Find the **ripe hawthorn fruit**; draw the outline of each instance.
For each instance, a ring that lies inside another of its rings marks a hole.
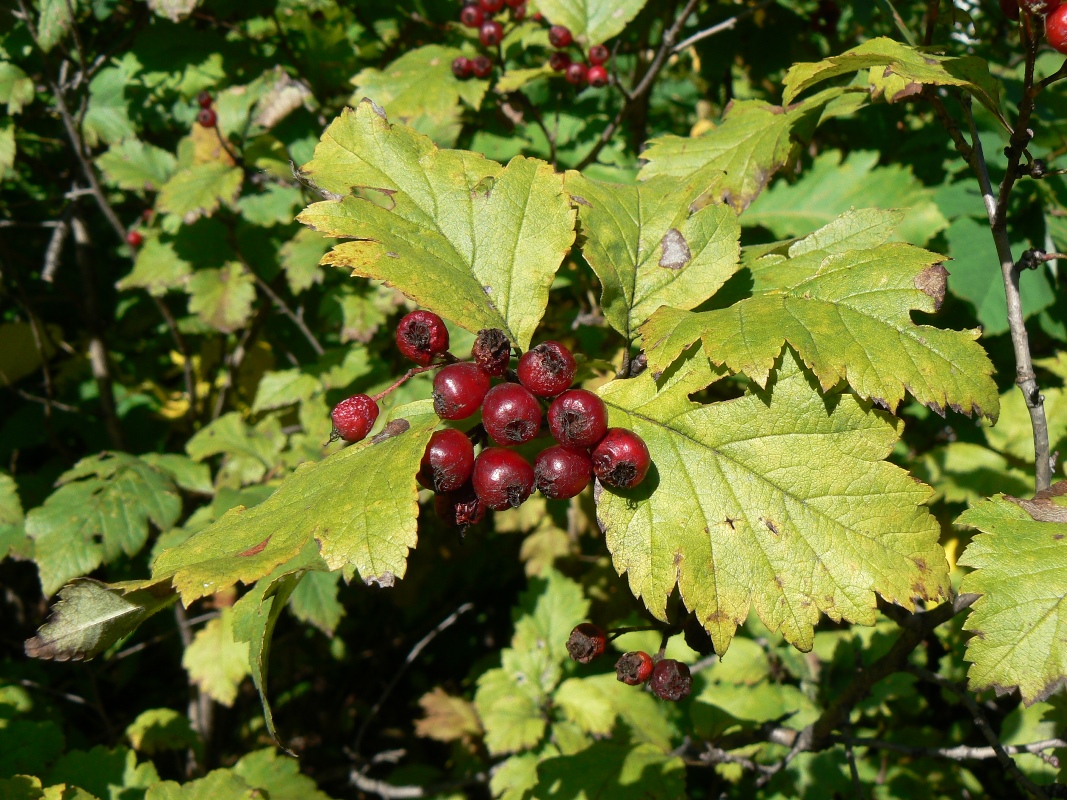
[[[634,432],[621,428],[611,428],[594,450],[592,456],[594,473],[601,482],[607,485],[623,489],[629,489],[638,485],[645,478],[651,462],[649,452],[643,440]]]
[[[198,93],[197,98],[198,105],[202,108],[207,108],[211,106],[212,102],[212,97],[210,93],[206,91],[202,91]]]
[[[573,85],[580,86],[587,81],[587,77],[588,69],[585,64],[579,62],[575,62],[568,65],[565,75],[565,79]]]
[[[1060,53],[1067,54],[1067,5],[1062,5],[1053,11],[1046,19],[1046,38],[1050,45]]]
[[[496,444],[505,447],[519,445],[536,438],[540,429],[542,418],[541,406],[537,398],[522,386],[514,383],[502,383],[489,390],[482,403],[482,421],[486,431]]]
[[[421,485],[438,493],[444,493],[456,491],[469,481],[473,470],[474,462],[473,446],[468,436],[461,431],[449,428],[434,432],[424,452],[417,478]]]
[[[568,390],[551,402],[548,413],[549,428],[553,436],[560,444],[583,448],[591,448],[598,444],[607,433],[607,407],[597,395],[584,389]]]
[[[606,647],[607,639],[606,633],[596,625],[586,622],[578,625],[573,629],[566,644],[566,648],[572,660],[585,664],[589,663],[603,653]]]
[[[214,128],[217,124],[217,114],[212,108],[202,108],[197,116],[197,121],[202,127],[209,128]]]
[[[134,248],[140,247],[143,243],[143,236],[139,231],[134,230],[127,232],[126,239],[127,244]]]
[[[472,60],[472,71],[475,77],[483,79],[489,76],[493,68],[493,61],[484,55],[480,55]]]
[[[549,56],[549,65],[551,69],[558,72],[562,72],[568,69],[571,64],[571,58],[567,52],[560,50],[556,50]]]
[[[555,445],[544,450],[535,458],[534,469],[536,487],[547,499],[567,499],[580,494],[588,484],[592,476],[592,465],[590,457],[585,450],[564,445]]]
[[[504,6],[504,0],[479,0],[479,4],[483,11],[492,14],[498,13]]]
[[[463,25],[470,28],[480,28],[484,21],[484,13],[481,7],[476,4],[469,4],[464,6],[460,13],[460,20]]]
[[[1014,21],[1018,21],[1020,16],[1020,9],[1018,4],[1018,0],[999,0],[999,4],[1002,11],[1008,18]]]
[[[505,374],[509,366],[511,353],[511,344],[505,333],[499,329],[494,328],[480,330],[475,340],[471,353],[474,362],[490,376],[499,377]]]
[[[441,369],[435,377],[433,383],[433,402],[435,411],[441,419],[455,420],[467,418],[477,412],[490,386],[489,376],[476,365],[464,362],[449,365]]]
[[[679,701],[691,693],[692,683],[691,674],[687,665],[672,659],[663,659],[654,665],[650,680],[650,687],[652,692],[661,699],[671,701]]]
[[[524,20],[527,14],[527,6],[524,2],[512,8],[512,17],[516,22],[520,22]]]
[[[449,333],[442,319],[435,313],[423,310],[416,310],[404,316],[398,324],[395,336],[397,347],[403,356],[421,366],[429,366],[437,356],[447,352],[449,345]]]
[[[472,73],[472,65],[471,60],[463,56],[458,56],[452,63],[451,68],[455,77],[461,80],[469,78]]]
[[[573,39],[571,32],[566,26],[555,25],[550,27],[548,35],[549,41],[552,46],[556,48],[564,48],[568,46],[572,43]]]
[[[484,519],[486,508],[476,494],[471,484],[467,483],[455,492],[440,493],[435,495],[434,500],[435,511],[440,519],[447,524],[454,527],[464,528],[478,523]]]
[[[374,399],[364,394],[359,394],[348,398],[335,406],[331,413],[331,418],[336,438],[340,438],[348,442],[358,442],[365,438],[374,425],[379,413],[378,405]]]
[[[566,390],[572,383],[577,370],[577,365],[570,351],[560,343],[553,341],[546,341],[523,354],[517,365],[517,371],[520,382],[535,395],[542,397],[552,397]]]
[[[626,653],[618,659],[615,666],[617,678],[620,682],[633,686],[639,685],[647,681],[652,674],[654,667],[652,657],[644,651],[634,651]]]
[[[495,47],[502,41],[503,35],[503,28],[501,24],[493,19],[485,22],[479,29],[479,38],[482,44],[486,47]]]
[[[588,51],[588,60],[591,65],[601,65],[607,62],[610,57],[610,52],[606,46],[602,44],[597,44],[590,47]]]
[[[489,508],[497,511],[520,506],[532,493],[534,486],[534,470],[527,460],[514,451],[498,447],[491,447],[483,450],[476,459],[472,478],[474,490],[480,500]]]
[[[586,76],[589,84],[596,88],[600,88],[609,84],[609,76],[607,70],[602,65],[595,65],[588,68]]]

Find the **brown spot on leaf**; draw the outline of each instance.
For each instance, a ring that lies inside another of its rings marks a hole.
[[[385,111],[382,107],[378,105],[372,100],[370,98],[364,97],[360,103],[369,103],[373,111],[382,119],[387,121],[387,116]]]
[[[265,549],[271,538],[271,536],[269,536],[261,542],[253,546],[238,554],[237,557],[249,557],[257,555]]]
[[[1053,534],[1053,539],[1057,541],[1061,540],[1064,538],[1064,534]]]
[[[928,572],[929,568],[926,560],[920,557],[915,557],[917,558],[912,559],[914,564],[920,572]]]
[[[1067,507],[1055,503],[1053,499],[1067,494],[1067,481],[1059,481],[1048,489],[1038,492],[1032,501],[1005,495],[1006,499],[1017,504],[1027,512],[1037,522],[1067,522]]]
[[[390,438],[397,436],[409,430],[411,424],[405,419],[397,419],[388,423],[382,431],[371,439],[371,444],[375,445],[385,441]]]
[[[725,521],[726,523],[731,529],[736,530],[735,524],[735,520],[729,517],[726,517]]]
[[[915,277],[914,282],[915,287],[932,298],[935,302],[935,310],[940,310],[945,296],[949,272],[942,264],[938,263],[926,268]]]
[[[679,270],[685,267],[691,259],[691,251],[683,234],[677,228],[670,228],[662,238],[662,255],[658,263],[660,267],[675,270]]]

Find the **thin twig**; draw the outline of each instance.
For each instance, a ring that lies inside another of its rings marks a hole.
[[[486,781],[486,776],[477,776],[467,780],[450,782],[423,787],[412,785],[399,786],[369,777],[357,770],[353,770],[350,774],[350,781],[359,790],[377,795],[388,800],[406,800],[410,798],[432,797],[450,795],[464,788],[477,785],[483,785]]]
[[[864,797],[863,786],[858,770],[853,745],[852,727],[851,722],[846,720],[842,727],[843,736],[842,737],[845,749],[846,757],[850,772],[854,792],[857,800],[863,800]]]
[[[955,761],[986,760],[1000,757],[999,753],[992,746],[978,747],[962,745],[944,748],[926,747],[902,744],[873,738],[858,737],[851,740],[854,746],[898,752],[909,756],[941,758]],[[1022,745],[1001,745],[1003,752],[1009,755],[1020,754],[1039,754],[1047,750],[1067,748],[1067,741],[1058,738],[1044,740]],[[835,741],[843,741],[842,737],[835,737]]]
[[[672,49],[673,54],[679,53],[696,43],[704,39],[733,29],[739,21],[771,5],[776,0],[763,0],[759,4],[743,11],[732,17],[722,21],[689,37],[676,45]]]
[[[187,712],[192,726],[205,744],[209,742],[212,724],[213,708],[211,698],[189,677],[190,698]],[[174,609],[175,618],[184,649],[188,649],[193,641],[192,624],[188,617],[184,605],[175,602]],[[196,753],[192,747],[187,752],[186,771],[189,776],[202,772],[202,768],[198,761]]]
[[[191,419],[195,419],[197,410],[198,398],[196,379],[193,370],[191,355],[184,338],[180,331],[173,315],[162,298],[149,294],[167,327],[182,359],[183,376],[187,394],[189,399],[189,407],[185,415]]]
[[[295,313],[275,291],[246,263],[245,266],[253,276],[258,286],[288,319],[289,318],[300,331],[318,356],[324,355],[325,350],[301,316]]]

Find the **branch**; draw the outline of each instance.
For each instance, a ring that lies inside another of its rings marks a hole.
[[[853,746],[874,749],[888,750],[912,756],[942,758],[955,761],[984,760],[1001,757],[994,747],[978,747],[962,745],[945,748],[922,747],[881,740],[873,738],[856,737],[852,739]],[[1049,739],[1022,745],[1001,745],[1001,750],[1008,755],[1017,754],[1040,754],[1046,750],[1067,748],[1067,741],[1060,739]],[[842,741],[841,737],[834,737],[838,741]]]
[[[718,23],[689,37],[673,47],[671,52],[676,55],[696,43],[710,37],[733,29],[739,21],[771,5],[776,0],[763,0],[758,5],[745,10],[734,16]]]
[[[295,313],[285,302],[246,262],[245,266],[253,276],[257,285],[271,300],[285,316],[289,318],[300,331],[318,356],[323,356],[325,351],[322,345],[314,335],[301,316]]]

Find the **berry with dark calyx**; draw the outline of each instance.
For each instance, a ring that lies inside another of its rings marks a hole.
[[[561,50],[556,50],[550,55],[548,63],[551,69],[558,72],[562,72],[568,69],[571,64],[571,59],[568,53]]]
[[[425,450],[417,477],[420,484],[427,488],[440,493],[454,492],[469,481],[473,470],[474,462],[473,446],[468,436],[460,430],[448,428],[437,431],[433,434]]]
[[[348,442],[357,442],[363,440],[372,428],[379,414],[379,409],[375,400],[367,395],[359,394],[348,398],[335,406],[331,414],[334,432],[331,439],[340,438]]]
[[[628,489],[635,487],[644,479],[650,466],[650,454],[643,440],[635,433],[627,429],[611,428],[594,450],[592,455],[593,467],[596,477],[603,483],[617,488]]]
[[[480,7],[487,13],[494,14],[500,12],[504,6],[504,0],[479,0]]]
[[[517,365],[517,371],[520,382],[535,395],[542,397],[552,397],[565,391],[572,383],[577,370],[577,365],[570,351],[560,343],[553,341],[546,341],[523,354]]]
[[[493,63],[488,57],[481,55],[472,60],[472,70],[475,77],[483,79],[489,76],[493,68]]]
[[[609,81],[609,76],[606,68],[600,65],[594,65],[588,69],[586,76],[589,84],[597,89],[607,85]]]
[[[512,8],[512,17],[516,22],[520,22],[525,19],[527,12],[527,7],[524,2]]]
[[[209,128],[214,128],[217,123],[217,116],[215,111],[210,108],[202,108],[197,117],[197,121],[202,127]]]
[[[569,29],[564,26],[555,25],[550,27],[548,35],[549,41],[552,46],[556,48],[564,48],[568,46],[572,43],[573,39],[572,35]]]
[[[713,642],[708,632],[695,614],[690,614],[685,621],[683,628],[684,639],[688,647],[703,656],[709,655],[715,652]]]
[[[607,47],[602,44],[597,44],[590,47],[588,51],[588,60],[591,65],[601,65],[607,62],[610,57],[610,52]]]
[[[440,519],[450,526],[464,528],[478,523],[484,519],[486,509],[475,493],[472,486],[468,483],[454,492],[440,493],[435,495],[434,500],[435,510]]]
[[[479,38],[482,44],[487,47],[494,47],[502,41],[503,35],[503,28],[501,24],[493,19],[484,23],[479,30]]]
[[[499,329],[494,328],[480,330],[472,347],[471,355],[475,363],[491,376],[498,377],[505,375],[509,365],[511,353],[511,344],[505,333]]]
[[[588,69],[585,64],[579,62],[575,62],[570,64],[567,68],[565,75],[566,80],[573,85],[580,86],[586,82]]]
[[[646,682],[653,673],[653,662],[651,657],[648,653],[641,651],[633,651],[626,653],[618,659],[615,666],[617,678],[620,682],[633,686],[639,685]]]
[[[433,382],[433,402],[435,411],[440,418],[450,420],[464,419],[477,412],[490,386],[489,376],[474,364],[463,362],[446,366],[439,371]]]
[[[581,493],[592,479],[592,466],[590,457],[585,450],[564,445],[555,445],[544,450],[534,459],[535,486],[547,499],[568,499]]]
[[[451,68],[455,77],[461,80],[469,78],[472,73],[472,65],[471,60],[463,56],[458,56],[452,63]]]
[[[213,100],[211,94],[205,90],[198,93],[197,99],[198,105],[202,108],[207,108],[211,106]]]
[[[581,623],[573,629],[566,644],[566,648],[572,660],[585,664],[589,663],[603,653],[606,647],[607,637],[604,631],[592,623]]]
[[[532,493],[534,486],[534,470],[527,460],[514,451],[498,447],[491,447],[483,450],[476,459],[472,478],[472,484],[479,499],[489,508],[497,511],[520,506]]]
[[[126,237],[126,241],[128,245],[134,248],[140,247],[143,243],[143,236],[139,231],[133,230],[127,233]]]
[[[421,366],[429,366],[437,356],[447,352],[449,345],[449,334],[444,322],[437,314],[423,310],[416,310],[404,316],[398,324],[395,337],[398,349],[404,357]]]
[[[464,6],[460,13],[460,20],[463,25],[470,28],[480,28],[484,21],[484,13],[481,7],[476,4],[469,4]]]
[[[607,408],[603,401],[593,393],[582,389],[568,390],[557,397],[550,406],[548,413],[548,420],[551,433],[559,443],[582,448],[590,448],[601,442],[607,431]]]
[[[542,413],[540,404],[536,397],[522,386],[514,383],[502,383],[489,390],[484,399],[482,406],[482,422],[487,432],[496,444],[503,446],[516,446],[532,440],[537,437],[541,425]]]
[[[1046,38],[1050,45],[1060,53],[1067,54],[1067,5],[1063,5],[1053,11],[1046,19]]]
[[[688,665],[672,659],[664,659],[656,663],[653,668],[650,680],[650,687],[652,692],[661,699],[671,701],[679,701],[691,693],[692,683],[691,674]]]

